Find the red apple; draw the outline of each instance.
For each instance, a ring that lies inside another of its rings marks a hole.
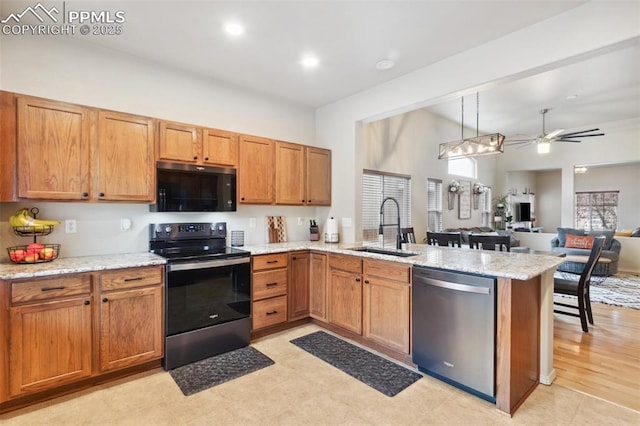
[[[27,253],[32,253],[38,255],[41,253],[44,247],[42,244],[38,243],[32,243],[27,246]]]
[[[48,260],[53,259],[55,255],[55,251],[53,248],[49,247],[45,247],[39,255],[41,259]]]
[[[16,249],[11,252],[10,255],[11,260],[15,262],[21,262],[25,259],[26,254],[25,250],[20,249]]]

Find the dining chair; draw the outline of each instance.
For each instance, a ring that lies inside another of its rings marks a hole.
[[[461,247],[461,232],[449,232],[451,233],[443,232],[427,232],[427,241],[428,245],[432,245],[457,247]]]
[[[503,247],[506,252],[511,252],[510,236],[506,235],[503,236],[499,235],[481,235],[469,234],[469,244],[470,248],[475,249],[489,250],[496,251],[496,245],[499,251],[503,251]]]
[[[402,241],[406,243],[416,243],[415,235],[413,227],[408,227],[404,228],[401,228],[401,231]]]
[[[588,260],[581,273],[578,281],[562,278],[554,278],[554,294],[558,294],[569,295],[577,297],[578,304],[577,306],[570,304],[554,301],[554,305],[578,310],[578,314],[554,309],[554,313],[562,314],[580,318],[582,329],[584,332],[588,332],[588,326],[587,321],[593,325],[593,317],[590,300],[590,294],[589,290],[592,272],[602,252],[605,240],[604,236],[599,237],[595,237],[593,245]]]

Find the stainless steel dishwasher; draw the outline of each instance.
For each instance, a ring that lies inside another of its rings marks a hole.
[[[412,326],[413,362],[418,365],[420,371],[456,386],[491,402],[495,402],[495,344],[496,312],[496,278],[414,266],[413,271],[412,296]]]

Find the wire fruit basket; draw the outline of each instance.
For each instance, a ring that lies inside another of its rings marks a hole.
[[[10,260],[14,263],[19,264],[31,264],[49,262],[57,258],[60,251],[60,244],[47,244],[33,243],[28,245],[23,245],[8,247],[7,249]]]

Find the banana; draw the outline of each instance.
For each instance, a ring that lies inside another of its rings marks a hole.
[[[44,220],[36,219],[30,216],[28,208],[21,209],[15,214],[9,218],[10,225],[14,227],[31,227],[35,231],[42,231],[47,226],[51,226],[60,224],[60,221],[50,220]]]

